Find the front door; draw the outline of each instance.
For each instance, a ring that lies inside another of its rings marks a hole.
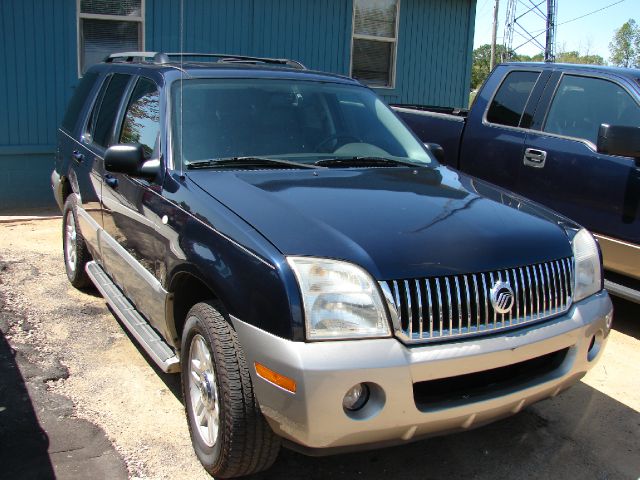
[[[601,124],[632,126],[640,127],[640,106],[623,85],[607,79],[590,76],[566,74],[561,77],[540,132],[530,131],[525,142],[525,149],[520,166],[517,190],[525,196],[542,203],[576,221],[597,234],[640,246],[640,165],[632,158],[615,156],[597,153],[596,148],[598,131]]]
[[[161,271],[164,259],[164,247],[157,237],[157,227],[162,221],[158,213],[162,208],[160,181],[152,182],[122,174],[105,171],[103,187],[103,216],[106,235],[103,245],[109,274],[141,313],[158,329],[162,331],[164,324],[164,302],[166,294],[157,277]],[[142,144],[147,160],[160,159],[159,143],[160,133],[160,100],[158,87],[151,79],[140,77],[135,80],[120,123],[114,134],[113,144]]]

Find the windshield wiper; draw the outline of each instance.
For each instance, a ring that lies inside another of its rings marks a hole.
[[[339,157],[323,159],[316,161],[315,165],[330,167],[374,167],[385,166],[392,167],[401,165],[414,167],[421,166],[420,164],[406,161],[382,157],[368,156],[355,156],[351,157]]]
[[[278,159],[264,157],[246,156],[240,156],[236,157],[220,158],[206,160],[192,161],[186,164],[187,169],[218,168],[236,167],[245,168],[315,168],[319,166]]]

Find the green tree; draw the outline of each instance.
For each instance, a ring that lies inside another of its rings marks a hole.
[[[486,44],[476,48],[473,52],[473,59],[471,77],[471,88],[476,89],[480,87],[489,74],[491,51],[491,45]],[[507,58],[507,48],[502,45],[496,45],[496,64],[499,64],[503,59]],[[512,50],[511,55],[511,60],[515,61],[519,61],[519,59]]]
[[[640,30],[635,20],[630,19],[614,32],[614,36],[609,45],[609,49],[611,55],[610,59],[612,63],[617,66],[628,67],[636,67],[640,65]]]

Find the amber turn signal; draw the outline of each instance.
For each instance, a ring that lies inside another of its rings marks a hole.
[[[271,383],[292,393],[296,393],[296,382],[292,379],[278,373],[257,362],[254,363],[257,375]]]

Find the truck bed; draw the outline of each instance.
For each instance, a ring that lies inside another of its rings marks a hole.
[[[439,107],[415,105],[395,104],[391,106],[396,112],[423,142],[440,144],[443,148],[445,157],[444,163],[452,167],[457,168],[459,154],[460,142],[465,125],[468,110],[448,107]]]

